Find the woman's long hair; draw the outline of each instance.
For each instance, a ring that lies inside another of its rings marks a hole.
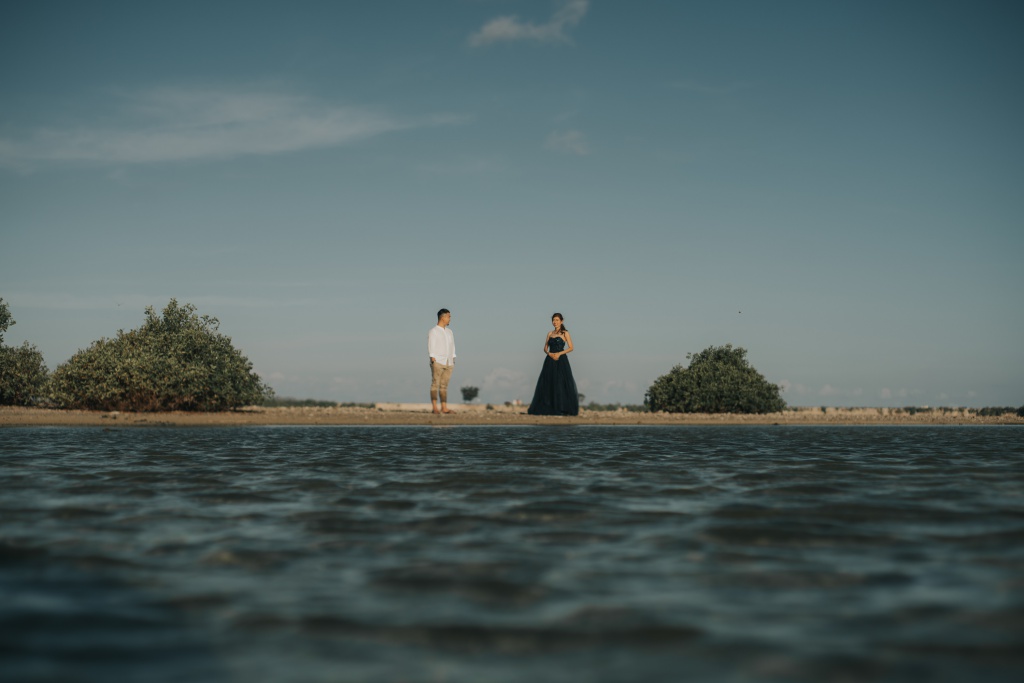
[[[552,314],[552,320],[556,317],[563,321],[560,325],[558,331],[559,334],[563,334],[568,330],[564,325],[564,318],[561,314],[556,312]]]

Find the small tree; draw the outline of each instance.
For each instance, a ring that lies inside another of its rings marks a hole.
[[[472,386],[465,386],[461,388],[461,392],[465,403],[469,403],[473,401],[479,394],[479,388]]]
[[[678,413],[766,413],[783,411],[787,405],[780,395],[781,387],[769,382],[746,361],[746,350],[728,344],[721,347],[710,347],[697,354],[686,354],[690,362],[688,369],[677,364],[668,374],[659,377],[650,387],[645,397],[645,405],[653,412],[662,411]]]
[[[0,346],[0,405],[15,405],[26,406],[33,405],[44,396],[48,373],[42,354],[37,348],[26,341],[19,347]]]
[[[60,407],[101,410],[150,411],[168,410],[216,411],[260,403],[274,393],[252,370],[252,363],[233,347],[230,338],[218,333],[219,321],[209,316],[198,316],[191,304],[180,305],[172,298],[160,316],[147,306],[145,323],[138,329],[127,332],[119,331],[115,338],[98,340],[55,370],[50,383],[50,399]]]
[[[15,324],[7,304],[0,297],[0,405],[32,405],[43,395],[48,375],[48,371],[42,355],[35,346],[25,342],[19,347],[10,347],[3,344],[3,335],[10,326]]]
[[[4,334],[9,327],[16,323],[12,318],[8,305],[3,300],[0,296],[0,344],[3,343]]]

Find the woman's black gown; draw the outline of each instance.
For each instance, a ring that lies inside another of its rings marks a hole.
[[[549,356],[545,357],[534,395],[528,410],[530,415],[579,415],[579,396],[567,355],[563,355],[556,361]],[[549,353],[560,353],[565,347],[564,339],[553,337],[548,342]]]

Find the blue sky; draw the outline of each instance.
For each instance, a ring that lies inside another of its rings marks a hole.
[[[145,306],[163,307],[172,296],[214,317],[280,395],[351,401],[424,401],[427,397],[426,334],[439,307],[451,308],[459,355],[453,386],[478,385],[482,402],[531,398],[551,313],[561,311],[577,345],[570,359],[586,401],[640,403],[652,380],[707,346],[731,343],[748,349],[750,361],[796,405],[1024,405],[1024,133],[1024,10],[1006,2],[686,2],[439,0],[432,2],[39,2],[6,6],[0,32],[0,293],[17,321],[5,341],[36,343],[51,369],[94,340],[141,324]]]

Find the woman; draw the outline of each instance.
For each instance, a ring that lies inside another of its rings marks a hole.
[[[547,333],[544,345],[545,359],[536,387],[535,393],[528,410],[530,415],[579,415],[579,398],[576,385],[567,356],[573,349],[572,338],[563,323],[563,317],[559,312],[552,315],[553,330]]]

